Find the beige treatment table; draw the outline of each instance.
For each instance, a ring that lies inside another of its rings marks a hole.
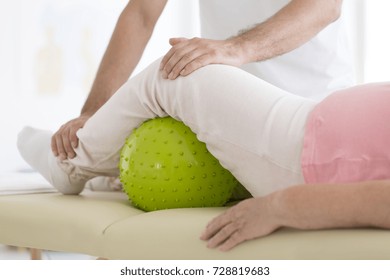
[[[5,195],[0,196],[0,244],[39,249],[80,253],[108,259],[274,259],[390,259],[390,231],[378,229],[353,229],[302,231],[284,228],[266,237],[246,242],[226,253],[207,248],[204,242],[199,239],[200,234],[209,220],[224,210],[224,208],[173,209],[146,213],[134,208],[122,192],[95,192],[86,189],[80,196],[66,196],[56,193]]]

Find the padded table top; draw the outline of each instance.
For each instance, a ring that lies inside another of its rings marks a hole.
[[[0,196],[0,243],[17,246],[64,251],[86,253],[99,256],[100,251],[101,239],[106,229],[115,222],[143,212],[130,206],[126,196],[122,193],[93,192],[85,190],[80,196],[67,196],[56,193]]]
[[[390,231],[377,229],[353,229],[309,231],[302,231],[290,229],[282,229],[266,237],[246,242],[226,253],[206,248],[205,243],[198,238],[209,220],[223,211],[225,208],[201,208],[164,210],[146,213],[133,207],[122,192],[94,192],[86,190],[80,196],[66,196],[56,193],[16,195],[0,196],[0,243],[24,247],[82,253],[112,259],[390,259]]]

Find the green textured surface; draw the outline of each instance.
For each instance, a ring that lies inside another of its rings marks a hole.
[[[223,206],[229,199],[238,183],[231,173],[222,167],[216,158],[209,153],[204,143],[199,141],[194,133],[183,123],[168,117],[155,119],[145,122],[128,137],[121,153],[119,166],[120,170],[120,179],[129,198],[135,206],[143,210],[148,211],[175,208]]]

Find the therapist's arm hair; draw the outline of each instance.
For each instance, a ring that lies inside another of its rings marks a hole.
[[[297,48],[308,41],[327,26],[338,19],[340,17],[343,0],[293,0],[265,22],[259,24],[252,28],[239,34],[231,39],[236,46],[236,50],[240,53],[242,64],[252,62],[266,60],[284,54]]]
[[[240,32],[240,34],[224,40],[216,40],[196,38],[189,39],[183,38],[171,38],[170,43],[172,47],[163,58],[160,67],[164,78],[175,79],[179,76],[187,76],[201,67],[211,64],[223,64],[235,66],[240,66],[247,63],[266,60],[283,54],[292,51],[307,42],[327,26],[339,18],[341,12],[342,0],[292,0],[284,7],[273,16],[264,22],[258,24],[248,30]]]
[[[131,0],[124,9],[119,18],[108,46],[100,65],[89,95],[80,114],[90,116],[98,110],[119,88],[129,77],[137,65],[150,38],[156,23],[162,12],[168,0]]]

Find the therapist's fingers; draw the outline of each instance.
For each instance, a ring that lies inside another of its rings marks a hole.
[[[196,50],[196,45],[191,44],[189,40],[182,40],[182,41],[172,46],[172,47],[166,54],[161,62],[161,66],[162,74],[163,78],[172,80],[177,78],[182,70],[177,67],[179,67],[178,63],[181,61],[180,67],[182,67],[184,61],[190,62],[193,58],[196,52],[198,56],[200,52]]]
[[[210,64],[209,56],[200,50],[196,49],[186,54],[181,56],[179,60],[178,60],[168,76],[168,79],[174,80],[175,79],[179,76],[186,76],[190,74],[196,70],[209,64]],[[174,55],[173,58],[177,58]]]
[[[243,64],[244,60],[237,50],[238,46],[233,40],[214,40],[199,38],[186,39],[181,38],[172,40],[172,47],[163,58],[160,66],[163,78],[174,80],[179,76],[186,76],[200,68],[212,64],[222,64],[236,66]]]
[[[218,62],[216,49],[218,48],[216,40],[212,40],[196,38],[185,40],[180,40],[175,44],[172,47],[165,56],[162,63],[163,78],[174,80],[180,75],[185,76],[202,67],[209,64],[216,63]]]
[[[51,143],[51,147],[53,154],[57,157],[58,155],[61,160],[70,159],[74,158],[76,155],[75,149],[77,148],[79,140],[77,136],[77,131],[84,126],[84,125],[89,118],[89,116],[81,116],[69,121],[60,127],[58,131],[52,136]]]
[[[76,154],[75,153],[72,146],[69,135],[69,129],[67,128],[65,129],[61,129],[60,132],[54,135],[54,142],[52,145],[54,144],[56,146],[60,160],[64,160],[68,158],[74,158]]]
[[[52,148],[56,149],[54,155],[59,157],[62,161],[63,160],[67,158],[65,149],[63,143],[63,139],[61,135],[59,134],[54,134],[52,138]]]
[[[181,37],[179,38],[171,38],[169,39],[169,43],[172,47],[173,46],[181,42],[183,42],[189,39]]]
[[[190,40],[186,38],[171,38],[169,41],[170,45],[172,46],[170,49],[163,57],[160,64],[160,70],[164,70],[167,68],[167,63],[179,48],[180,47],[182,47]],[[164,71],[163,72],[163,77],[164,75]],[[167,78],[167,75],[166,77],[163,78]]]

